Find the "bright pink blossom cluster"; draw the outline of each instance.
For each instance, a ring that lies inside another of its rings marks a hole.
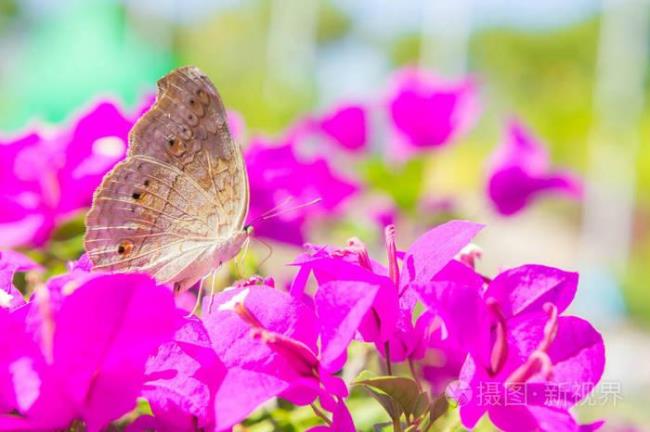
[[[90,206],[93,193],[108,170],[125,155],[128,133],[143,110],[138,110],[137,115],[124,115],[114,103],[104,101],[97,104],[79,117],[72,126],[48,130],[30,131],[15,139],[7,142],[0,141],[0,239],[0,246],[16,246],[25,245],[42,246],[49,238],[55,227],[68,217]]]
[[[562,314],[575,296],[579,275],[546,266],[527,265],[507,270],[491,279],[473,269],[474,255],[463,250],[483,226],[471,222],[451,221],[426,232],[405,251],[397,250],[394,226],[386,228],[387,266],[373,259],[361,242],[353,238],[344,249],[312,245],[292,263],[299,269],[288,289],[276,288],[272,279],[252,278],[204,301],[201,318],[188,316],[175,306],[172,291],[144,275],[91,273],[84,257],[65,273],[36,288],[29,302],[7,302],[0,310],[0,412],[0,430],[45,430],[69,427],[74,421],[84,421],[90,430],[99,430],[133,409],[139,396],[147,399],[153,414],[139,417],[128,430],[227,430],[269,399],[280,397],[300,406],[319,401],[324,410],[332,412],[331,429],[353,432],[354,426],[345,402],[351,388],[338,374],[346,364],[348,347],[353,341],[370,344],[391,364],[409,362],[437,397],[455,380],[463,391],[447,395],[462,401],[460,413],[463,424],[470,429],[484,413],[504,431],[532,430],[583,431],[570,411],[600,380],[605,362],[602,336],[585,320]],[[479,398],[480,387],[489,383],[499,391],[492,396],[503,401],[514,388],[525,385],[537,394],[522,405],[487,403]],[[10,278],[14,271],[32,269],[34,265],[16,254],[2,255],[1,291],[6,298],[17,295]],[[444,361],[431,364],[426,360],[433,351]],[[316,287],[307,289],[313,274]]]

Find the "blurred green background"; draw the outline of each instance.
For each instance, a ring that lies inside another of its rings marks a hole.
[[[650,136],[648,62],[650,4],[644,0],[548,0],[541,2],[495,0],[321,1],[299,0],[159,0],[64,0],[0,0],[0,137],[12,136],[37,122],[54,124],[71,120],[75,114],[102,96],[114,97],[130,108],[153,89],[156,80],[175,66],[194,63],[208,73],[219,88],[228,107],[242,113],[250,131],[277,135],[304,113],[321,112],[339,101],[381,102],[392,70],[415,63],[451,78],[471,73],[480,83],[484,114],[475,130],[454,145],[403,168],[404,177],[423,175],[425,192],[433,196],[453,196],[459,203],[461,216],[489,224],[487,232],[478,240],[484,251],[483,270],[490,271],[531,261],[582,271],[582,283],[574,311],[594,320],[606,337],[609,357],[605,380],[621,382],[624,396],[617,406],[607,406],[606,415],[622,426],[629,420],[650,424],[650,414],[642,408],[650,402],[650,222]],[[517,217],[503,219],[490,210],[483,193],[486,158],[499,141],[506,118],[516,115],[547,143],[553,162],[579,172],[587,181],[587,197],[582,204],[545,200]],[[399,202],[414,206],[408,186],[391,192]],[[371,133],[376,154],[382,153],[382,127]]]

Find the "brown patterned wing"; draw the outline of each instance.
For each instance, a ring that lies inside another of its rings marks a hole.
[[[225,108],[215,88],[206,76],[194,67],[183,67],[172,72],[158,82],[158,92],[156,104],[136,124],[129,134],[129,148],[127,158],[106,175],[95,194],[92,207],[87,217],[86,250],[96,269],[110,271],[145,271],[155,276],[162,282],[173,281],[175,276],[214,245],[224,241],[242,229],[248,208],[248,183],[241,151],[231,137],[227,126]]]

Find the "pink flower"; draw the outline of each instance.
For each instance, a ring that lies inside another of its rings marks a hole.
[[[203,321],[216,352],[226,367],[226,374],[215,401],[217,425],[217,431],[242,420],[259,405],[270,398],[279,394],[289,387],[290,378],[280,374],[291,371],[286,367],[279,367],[278,362],[283,363],[273,352],[269,346],[251,334],[251,323],[242,319],[234,309],[243,302],[242,310],[246,311],[264,326],[293,339],[314,345],[317,331],[313,316],[309,308],[293,301],[278,291],[261,287],[244,287],[226,291],[215,296],[211,309],[208,300],[204,303]],[[306,317],[304,326],[298,321]],[[233,391],[244,387],[246,391]]]
[[[13,312],[0,310],[0,325],[3,330],[0,337],[0,396],[2,412],[0,416],[0,430],[42,430],[65,429],[75,420],[84,420],[89,431],[98,431],[133,408],[144,384],[145,362],[158,346],[171,338],[178,321],[172,293],[167,287],[157,285],[146,275],[97,275],[84,281],[70,294],[66,295],[58,302],[50,302],[48,288],[42,287],[28,305]]]
[[[212,430],[215,426],[215,398],[226,372],[225,367],[214,351],[209,337],[201,321],[195,317],[183,320],[183,325],[176,333],[173,340],[160,346],[155,355],[149,358],[146,367],[146,380],[142,394],[149,401],[154,417],[151,421],[155,423],[155,430],[162,431],[190,430],[197,428]]]
[[[471,352],[487,367],[497,371],[502,365],[508,349],[505,343],[509,320],[528,313],[543,313],[543,305],[550,302],[561,312],[569,305],[577,289],[577,274],[539,265],[527,265],[505,271],[486,284],[485,279],[468,266],[457,261],[452,261],[438,274],[433,283],[415,286],[421,301],[429,308],[428,312],[437,318],[437,327],[426,342],[426,349],[434,349],[442,354],[444,362],[433,367],[424,366],[424,374],[438,389],[457,377],[467,353]]]
[[[249,222],[254,224],[258,235],[291,244],[302,245],[305,239],[307,224],[318,217],[335,215],[345,201],[359,189],[358,185],[336,173],[325,158],[317,157],[307,161],[300,159],[291,140],[278,146],[257,138],[251,143],[245,154],[250,184],[250,203]],[[316,199],[321,199],[315,204],[306,206],[293,210],[287,210],[310,202]],[[267,219],[277,209],[278,215]]]
[[[478,274],[461,262],[454,260],[448,263],[435,277],[431,283],[414,286],[414,290],[418,293],[418,298],[427,308],[418,319],[416,327],[420,331],[415,334],[419,344],[411,357],[419,360],[423,375],[431,385],[431,390],[434,395],[441,394],[451,381],[457,380],[462,366],[470,350],[481,351],[485,336],[483,332],[488,327],[487,316],[482,295],[483,280]]]
[[[358,104],[343,104],[336,107],[321,118],[316,121],[316,129],[332,140],[336,144],[346,150],[353,152],[359,152],[367,149],[368,139],[368,115],[365,106]]]
[[[14,309],[25,304],[24,298],[22,294],[13,284],[14,273],[19,272],[23,272],[40,268],[40,266],[29,258],[16,252],[8,250],[0,251],[0,308],[5,308]]]
[[[535,430],[572,431],[578,432],[582,429],[568,409],[588,395],[600,379],[604,368],[604,347],[602,337],[588,322],[576,317],[559,317],[553,307],[549,307],[549,317],[539,313],[511,320],[507,338],[508,353],[501,368],[497,372],[482,368],[470,354],[461,372],[460,378],[474,395],[470,401],[461,406],[460,412],[463,425],[471,428],[483,414],[487,413],[494,424],[500,429],[506,431]],[[485,397],[487,387],[491,388],[492,394],[489,399]],[[520,403],[505,403],[519,398]]]
[[[397,135],[396,152],[400,158],[428,148],[439,147],[448,144],[459,135],[467,131],[476,121],[480,110],[476,88],[472,80],[467,79],[454,83],[444,82],[424,70],[413,68],[399,70],[393,77],[388,100],[388,109]]]
[[[124,156],[128,133],[137,118],[125,116],[114,103],[102,100],[85,113],[68,128],[60,128],[46,134],[39,132],[30,132],[14,140],[0,143],[0,205],[3,209],[0,219],[0,246],[34,245],[41,246],[48,240],[51,232],[59,222],[91,204],[92,195],[105,173]]]
[[[297,297],[304,289],[309,272],[313,272],[320,288],[326,284],[345,284],[353,281],[360,282],[376,287],[377,291],[370,310],[366,314],[359,330],[364,340],[375,343],[381,353],[385,354],[386,346],[390,351],[390,358],[394,361],[403,361],[416,351],[420,339],[415,336],[422,329],[412,322],[413,309],[417,300],[413,287],[431,282],[439,271],[482,229],[481,225],[463,221],[451,221],[429,231],[417,239],[405,253],[398,254],[395,243],[395,230],[393,226],[386,227],[386,243],[388,259],[388,268],[370,259],[364,245],[355,240],[351,241],[348,248],[341,250],[326,248],[313,248],[310,254],[299,257],[293,264],[301,266],[292,288],[292,294]],[[398,261],[398,256],[403,255],[401,267]]]
[[[501,145],[492,155],[489,170],[487,188],[487,194],[495,209],[503,215],[512,215],[523,209],[539,196],[548,193],[559,193],[574,199],[581,199],[583,190],[582,183],[578,178],[568,172],[552,170],[549,163],[549,159],[543,145],[534,137],[516,120],[511,120],[505,137]]]
[[[343,401],[339,401],[334,409],[331,424],[324,426],[317,426],[309,429],[308,432],[355,432],[356,430],[352,417],[347,407]]]
[[[465,426],[471,428],[484,413],[488,413],[495,425],[505,431],[546,429],[578,432],[579,428],[568,409],[587,395],[600,378],[604,364],[604,348],[602,338],[590,324],[580,318],[559,316],[569,305],[575,294],[578,281],[577,274],[537,265],[528,265],[505,271],[487,283],[464,264],[458,263],[440,273],[433,283],[417,287],[420,299],[438,319],[440,333],[431,338],[429,347],[442,350],[443,356],[453,361],[440,369],[425,366],[425,376],[430,379],[438,390],[456,375],[460,377],[460,391],[453,395],[461,402],[461,418]],[[522,403],[505,403],[515,397],[527,397]],[[467,356],[461,370],[458,360]]]
[[[243,419],[260,404],[274,396],[279,396],[299,405],[308,404],[318,397],[325,409],[336,412],[348,392],[345,382],[333,374],[343,366],[346,349],[371,303],[377,289],[362,283],[352,283],[345,285],[330,284],[309,303],[265,285],[249,286],[234,288],[216,296],[211,310],[204,306],[204,321],[216,352],[228,370],[217,394],[216,403],[217,430]]]

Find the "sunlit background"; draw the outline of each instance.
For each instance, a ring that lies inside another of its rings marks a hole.
[[[394,169],[404,178],[423,177],[423,191],[410,190],[406,181],[396,188],[368,173],[374,184],[412,212],[415,193],[440,202],[453,201],[453,215],[485,223],[489,226],[477,241],[484,253],[479,268],[491,274],[499,268],[534,262],[581,271],[581,286],[573,310],[593,321],[604,333],[608,350],[605,380],[620,385],[620,398],[604,407],[582,407],[610,420],[609,428],[650,423],[650,311],[650,135],[648,65],[650,2],[641,0],[571,0],[520,1],[502,0],[315,1],[295,0],[243,1],[172,0],[90,1],[0,0],[0,134],[8,138],[37,123],[54,124],[67,121],[101,97],[110,96],[133,108],[154,89],[155,81],[174,67],[195,63],[213,79],[229,108],[242,114],[250,134],[278,135],[306,113],[320,113],[338,102],[382,103],[391,73],[402,66],[416,64],[446,78],[474,77],[480,89],[482,115],[477,126],[451,146],[429,153],[416,163]],[[507,119],[515,115],[547,144],[553,163],[571,169],[585,179],[586,193],[582,202],[546,198],[507,219],[493,212],[484,195],[487,157],[502,137]],[[318,236],[343,241],[352,234],[372,243],[381,237],[378,229],[355,225],[353,219],[334,232]],[[432,212],[397,224],[405,243],[430,225],[445,218]],[[372,118],[371,153],[380,161],[389,149],[382,145],[382,117]],[[364,212],[363,204],[357,204],[355,211]],[[360,172],[377,168],[372,163]]]

